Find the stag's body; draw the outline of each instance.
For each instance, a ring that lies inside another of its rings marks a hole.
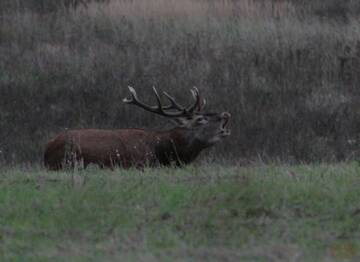
[[[151,166],[152,167],[162,165],[162,166],[187,164],[194,160],[206,145],[202,145],[200,141],[192,139],[189,131],[182,128],[175,128],[168,131],[154,131],[139,129],[126,129],[112,130],[90,129],[69,130],[60,134],[48,142],[45,152],[44,161],[47,168],[51,170],[56,170],[61,169],[64,165],[73,166],[75,162],[85,167],[90,164],[96,164],[102,167],[108,167],[112,168],[119,166],[123,168]]]
[[[191,106],[186,108],[181,106],[169,94],[163,93],[171,103],[166,106],[162,106],[159,95],[154,87],[158,106],[149,106],[139,101],[135,90],[129,86],[131,98],[122,100],[126,103],[133,104],[151,112],[170,118],[177,123],[177,127],[167,131],[155,131],[140,129],[126,129],[112,130],[90,129],[69,130],[59,134],[47,144],[44,156],[44,165],[51,170],[57,170],[66,167],[73,167],[77,164],[84,167],[92,163],[104,167],[113,168],[117,166],[124,168],[134,167],[141,168],[147,166],[153,167],[161,165],[163,166],[188,164],[194,160],[202,150],[214,144],[230,134],[230,130],[226,128],[230,116],[228,112],[216,113],[201,113],[201,100],[197,89],[192,90],[196,102]]]

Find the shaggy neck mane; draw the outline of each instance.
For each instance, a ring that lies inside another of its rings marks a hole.
[[[167,165],[174,161],[177,165],[186,164],[192,162],[206,146],[202,144],[191,136],[190,130],[183,128],[175,128],[170,130],[162,132],[161,133],[158,140],[155,145],[155,152],[160,164]]]

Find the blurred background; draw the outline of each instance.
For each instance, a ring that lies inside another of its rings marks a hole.
[[[77,128],[105,128],[109,129],[135,127],[158,129],[170,128],[167,120],[122,103],[122,98],[128,95],[127,85],[133,86],[141,99],[149,103],[155,103],[151,87],[170,93],[184,104],[192,102],[189,88],[197,86],[206,99],[208,111],[230,111],[233,117],[231,121],[232,136],[204,155],[216,159],[223,158],[238,162],[256,159],[285,161],[289,163],[352,160],[360,157],[360,2],[348,0],[309,1],[299,0],[114,0],[0,0],[0,164],[40,163],[46,141],[63,130]]]

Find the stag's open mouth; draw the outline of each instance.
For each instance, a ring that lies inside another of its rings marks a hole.
[[[227,128],[229,121],[231,116],[230,113],[224,112],[222,115],[222,121],[221,128],[220,132],[222,136],[227,136],[231,134],[229,133],[231,133],[229,128]]]
[[[229,121],[229,118],[225,118],[222,124],[222,129],[225,129]]]

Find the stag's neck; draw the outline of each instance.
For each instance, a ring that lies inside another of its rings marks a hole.
[[[160,141],[157,145],[157,152],[158,158],[162,164],[168,165],[171,162],[176,162],[176,164],[187,164],[193,161],[206,146],[201,143],[192,137],[191,132],[185,129],[180,128],[176,128],[169,131],[163,132],[159,141]]]

